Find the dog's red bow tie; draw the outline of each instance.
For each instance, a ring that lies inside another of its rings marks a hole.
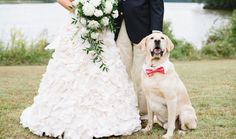
[[[145,69],[145,71],[148,77],[149,75],[149,77],[153,76],[153,74],[158,72],[159,73],[165,74],[165,68],[163,66],[153,69],[149,68]]]

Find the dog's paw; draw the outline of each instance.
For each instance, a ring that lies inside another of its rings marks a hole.
[[[168,128],[168,123],[165,123],[163,126],[163,128],[167,130]]]
[[[170,135],[166,134],[161,137],[164,139],[171,139],[172,137],[172,135]]]
[[[186,131],[180,130],[179,129],[178,133],[180,136],[184,136],[186,133]]]
[[[148,120],[148,115],[142,115],[141,118],[141,120]]]
[[[148,124],[143,130],[142,128],[142,132],[147,132],[152,130],[152,125]]]

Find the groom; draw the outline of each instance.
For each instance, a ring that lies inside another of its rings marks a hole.
[[[139,49],[135,46],[145,37],[153,32],[162,32],[163,22],[164,8],[164,4],[163,0],[120,0],[119,5],[119,16],[117,19],[117,23],[116,40],[117,46],[120,50],[122,60],[125,66],[129,76],[134,82],[134,86],[138,99],[139,104],[140,114],[143,115],[147,113],[146,106],[146,102],[144,97],[141,93],[141,87],[140,83],[141,79],[141,73],[142,67],[144,60],[144,53]]]

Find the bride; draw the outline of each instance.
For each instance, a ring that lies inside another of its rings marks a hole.
[[[129,135],[137,131],[141,128],[136,97],[132,84],[129,80],[124,66],[121,61],[118,48],[116,46],[114,39],[114,35],[111,31],[106,31],[100,34],[100,38],[103,42],[102,48],[104,52],[102,53],[104,61],[109,69],[107,72],[100,69],[98,63],[93,63],[90,56],[83,50],[90,44],[85,42],[81,38],[83,26],[79,24],[77,26],[70,24],[68,24],[60,35],[48,46],[46,48],[55,50],[49,62],[45,73],[41,81],[37,96],[35,96],[33,104],[24,110],[20,118],[20,121],[23,127],[28,129],[35,134],[41,136],[46,136],[71,139],[87,139],[111,136],[125,135]],[[57,0],[61,5],[71,12],[75,11],[71,7],[72,3],[70,0]]]

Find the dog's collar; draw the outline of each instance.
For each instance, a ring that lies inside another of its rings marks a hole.
[[[157,73],[166,74],[169,68],[170,64],[169,60],[167,60],[167,61],[159,65],[155,66],[147,66],[147,65],[145,62],[143,65],[143,70],[148,77],[154,76],[152,75],[155,73]]]

